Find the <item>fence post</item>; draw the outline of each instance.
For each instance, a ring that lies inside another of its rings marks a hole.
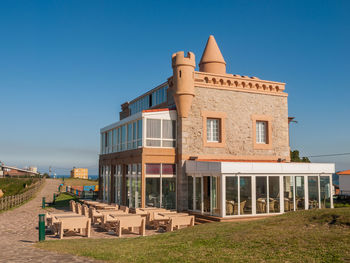
[[[39,214],[39,241],[44,241],[45,239],[45,214]]]
[[[45,197],[42,197],[42,208],[45,208],[46,202],[45,201]]]

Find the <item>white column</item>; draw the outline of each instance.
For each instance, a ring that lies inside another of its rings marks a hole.
[[[223,174],[221,174],[221,183],[220,181],[221,187],[221,193],[220,197],[221,207],[220,215],[221,217],[225,217],[226,215],[226,176]]]
[[[295,212],[297,208],[296,207],[297,203],[296,202],[296,176],[293,175],[292,177],[293,187],[293,209]]]
[[[330,182],[329,187],[330,189],[329,188],[330,198],[330,202],[331,208],[334,208],[333,203],[333,188],[332,175],[328,177],[330,177],[329,183]]]
[[[321,202],[320,187],[320,175],[318,175],[317,177],[318,179],[318,183],[317,181],[318,185],[318,205],[320,209],[321,207]]]
[[[304,187],[305,199],[304,197],[305,203],[305,209],[308,210],[309,208],[309,201],[308,186],[308,176],[304,176]]]
[[[255,175],[251,177],[251,184],[252,190],[251,188],[252,200],[252,215],[256,215],[256,179]]]
[[[279,196],[280,194],[280,213],[283,213],[284,211],[284,187],[283,180],[284,182],[284,177],[283,175],[279,175],[279,180],[280,186],[279,190],[280,190]]]
[[[240,176],[236,174],[237,182],[237,193],[238,197],[237,195],[238,199],[237,197],[238,203],[238,215],[240,215],[240,202],[241,204],[240,197]]]
[[[269,179],[270,176],[267,175],[266,178],[266,187],[267,187],[266,191],[267,195],[266,202],[267,206],[266,209],[266,213],[270,213],[270,210],[269,212],[270,208],[269,203],[270,203],[269,198],[270,200],[269,187],[269,181],[270,177]]]

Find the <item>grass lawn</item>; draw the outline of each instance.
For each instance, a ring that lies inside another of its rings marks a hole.
[[[60,193],[56,198],[56,200],[54,204],[51,204],[48,208],[54,207],[55,208],[68,208],[69,206],[69,201],[72,200],[76,201],[79,199],[75,196],[71,195],[67,193]]]
[[[77,178],[65,178],[64,180],[64,184],[68,186],[85,186],[94,185],[98,185],[98,181],[96,180],[81,179]]]
[[[0,190],[1,188],[4,193],[4,196],[9,196],[19,194],[24,192],[29,188],[25,188],[25,184],[28,187],[33,183],[37,181],[39,179],[31,178],[0,178]]]
[[[145,237],[105,239],[89,239],[85,238],[69,240],[46,241],[35,245],[44,249],[116,262],[266,262],[339,262],[350,261],[350,208],[339,208],[337,209],[328,209],[292,212],[278,216],[249,222],[230,222],[205,224],[168,233]]]

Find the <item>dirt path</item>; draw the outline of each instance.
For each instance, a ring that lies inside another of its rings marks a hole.
[[[60,254],[42,250],[33,247],[33,244],[38,241],[38,230],[36,229],[38,225],[38,214],[46,212],[41,209],[41,203],[42,197],[46,196],[46,202],[52,202],[53,194],[57,190],[61,180],[47,179],[45,184],[41,190],[34,199],[22,206],[13,210],[1,213],[0,216],[0,262],[98,262],[87,258],[64,254]]]

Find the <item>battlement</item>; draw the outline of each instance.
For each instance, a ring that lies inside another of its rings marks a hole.
[[[195,56],[193,52],[187,52],[187,56],[185,58],[183,50],[175,53],[172,56],[172,67],[184,65],[189,66],[193,66],[195,69],[196,64],[195,60]]]

